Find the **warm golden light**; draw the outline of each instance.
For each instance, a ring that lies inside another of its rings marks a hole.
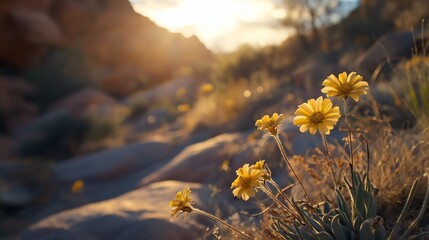
[[[279,19],[284,16],[284,9],[274,1],[258,0],[182,0],[167,3],[145,0],[132,1],[135,10],[143,15],[147,16],[159,25],[168,29],[174,32],[179,32],[187,36],[195,35],[212,50],[225,51],[229,51],[234,49],[240,45],[247,43],[260,46],[262,45],[279,43],[287,37],[288,31],[284,28],[279,27]]]

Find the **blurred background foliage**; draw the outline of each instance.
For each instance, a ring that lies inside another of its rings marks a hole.
[[[12,164],[31,164],[28,176],[37,175],[40,168],[50,171],[58,164],[75,160],[103,150],[109,151],[137,143],[155,141],[171,145],[176,155],[186,147],[225,133],[248,133],[247,148],[256,148],[239,156],[243,159],[260,154],[264,148],[255,140],[254,121],[267,113],[279,112],[291,116],[296,106],[306,99],[320,96],[320,84],[327,75],[356,71],[370,83],[370,95],[354,106],[352,118],[361,130],[365,124],[371,126],[366,134],[376,139],[374,154],[379,155],[378,165],[391,158],[396,158],[374,182],[389,194],[383,199],[403,199],[405,190],[428,158],[417,141],[428,138],[424,129],[429,125],[429,63],[427,54],[429,34],[429,9],[427,0],[361,0],[349,14],[342,14],[341,10],[348,1],[308,0],[299,1],[291,0],[278,1],[283,7],[296,10],[295,14],[287,15],[277,23],[292,34],[278,45],[256,46],[245,44],[231,52],[212,52],[196,36],[186,37],[179,33],[173,33],[156,25],[152,20],[135,12],[128,0],[84,1],[55,0],[43,1],[21,0],[2,0],[0,4],[0,130],[0,160]],[[141,169],[128,165],[108,165],[110,160],[116,162],[114,154],[108,156],[103,169],[113,168],[113,173],[94,177],[105,180],[118,179]],[[287,138],[287,151],[305,150],[318,144],[308,138],[298,136],[292,132]],[[118,184],[121,188],[93,198],[74,202],[70,205],[112,197],[140,183]],[[0,174],[0,186],[14,186],[15,178],[8,178]],[[169,156],[161,156],[156,161],[147,172],[161,167]],[[18,228],[29,224],[29,211],[22,214],[23,223],[16,224]],[[235,164],[227,153],[224,160],[226,170]],[[37,181],[53,184],[48,172]],[[225,152],[241,152],[237,144],[233,144]],[[401,192],[394,196],[395,185],[402,179]],[[402,166],[394,177],[387,168]],[[393,216],[396,205],[388,210]],[[0,211],[0,216],[12,216]],[[366,119],[357,122],[358,116]],[[391,151],[396,146],[399,152]]]

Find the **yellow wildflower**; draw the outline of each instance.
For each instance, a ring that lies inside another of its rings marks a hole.
[[[214,87],[213,85],[209,83],[204,83],[206,84],[201,85],[199,89],[199,94],[205,95],[211,93],[212,91],[213,93]]]
[[[310,131],[311,134],[316,134],[317,130],[318,131],[323,134],[328,135],[334,127],[341,115],[338,106],[333,107],[332,101],[328,98],[324,99],[320,96],[317,100],[313,99],[308,100],[307,103],[304,103],[298,106],[298,108],[295,112],[296,117],[294,118],[293,123],[298,126],[300,126],[300,131],[303,132]]]
[[[282,114],[274,113],[271,118],[269,115],[265,115],[260,119],[257,120],[255,124],[258,128],[256,129],[261,130],[266,130],[272,134],[273,135],[277,135],[278,133],[278,127],[281,122],[285,119],[285,116]]]
[[[261,170],[261,172],[264,168],[265,162],[265,160],[261,160],[257,162],[253,165],[252,164],[253,169]]]
[[[234,196],[241,198],[246,201],[251,197],[255,196],[256,192],[256,189],[261,185],[258,179],[262,176],[262,171],[249,166],[249,164],[245,164],[235,172],[238,176],[234,181],[231,186],[231,188],[235,188],[233,191]]]
[[[84,183],[83,180],[78,180],[74,182],[71,187],[71,192],[76,193],[82,191],[84,187]]]
[[[342,72],[344,73],[339,74],[338,78],[332,74],[325,79],[322,84],[324,87],[320,92],[325,93],[328,97],[337,96],[347,100],[349,96],[357,102],[360,95],[367,94],[368,87],[368,83],[363,80],[362,76],[356,74],[356,72],[351,72],[348,76],[346,72]]]
[[[191,190],[187,186],[183,191],[179,191],[176,195],[174,199],[170,201],[170,206],[172,207],[171,212],[171,219],[175,218],[175,217],[184,212],[186,213],[190,213],[193,211],[191,203],[193,199],[189,196],[191,192]]]
[[[177,106],[177,111],[180,113],[184,113],[190,110],[191,108],[189,104],[181,104]]]
[[[253,169],[262,171],[261,176],[262,179],[267,180],[271,179],[271,172],[268,167],[265,163],[265,160],[261,160],[250,166],[253,168]]]

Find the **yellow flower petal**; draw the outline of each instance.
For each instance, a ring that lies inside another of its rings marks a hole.
[[[281,122],[285,119],[285,116],[282,114],[274,113],[271,118],[267,115],[265,115],[260,119],[259,119],[255,122],[255,126],[257,126],[257,129],[260,130],[266,130],[272,134],[275,135],[279,134],[278,133],[278,127]]]
[[[306,132],[308,131],[312,134],[316,134],[318,130],[322,134],[328,135],[338,121],[341,115],[338,106],[333,107],[332,101],[328,98],[323,100],[323,97],[320,97],[316,99],[311,99],[304,103],[298,106],[298,108],[295,112],[296,116],[293,121],[293,124],[299,126],[299,130],[302,132]]]
[[[256,188],[260,187],[260,183],[259,178],[263,177],[263,170],[254,168],[255,165],[249,166],[249,164],[245,164],[236,171],[237,177],[231,185],[231,188],[236,188],[232,192],[235,197],[241,198],[246,201],[251,197],[253,197],[256,193]]]
[[[331,74],[322,82],[323,87],[321,92],[326,94],[328,98],[329,97],[336,97],[334,96],[340,97],[344,99],[350,97],[357,102],[359,100],[359,96],[362,95],[367,94],[368,87],[368,83],[363,80],[362,76],[356,74],[356,72],[352,72],[348,74],[344,72],[340,74],[339,73],[338,78]]]
[[[179,191],[174,199],[170,201],[170,206],[172,207],[171,212],[171,219],[172,219],[178,215],[183,212],[189,213],[193,211],[191,203],[192,203],[192,199],[190,196],[191,191],[188,187],[183,190],[184,191]]]

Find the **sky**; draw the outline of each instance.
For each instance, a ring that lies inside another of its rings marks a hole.
[[[272,44],[278,44],[285,40],[291,31],[281,26],[280,19],[286,14],[281,4],[282,0],[130,0],[136,12],[148,17],[158,25],[167,29],[172,32],[179,32],[188,37],[195,35],[210,49],[215,52],[228,52],[232,51],[242,44],[249,44],[255,46],[264,46]]]

